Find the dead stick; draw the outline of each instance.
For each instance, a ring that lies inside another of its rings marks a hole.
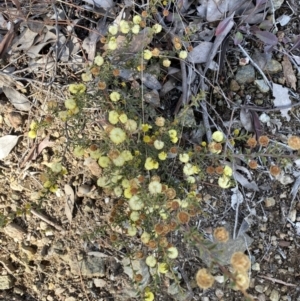
[[[34,209],[32,209],[30,210],[32,214],[39,218],[48,224],[52,226],[56,229],[60,231],[65,231],[62,227],[56,224],[50,220],[44,215],[38,212]]]

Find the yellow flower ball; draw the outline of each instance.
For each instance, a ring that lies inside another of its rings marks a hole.
[[[58,186],[59,185],[55,184],[49,188],[49,191],[53,193],[57,192],[58,188]]]
[[[99,55],[97,55],[94,59],[94,63],[98,66],[99,66],[103,65],[104,61],[103,57]]]
[[[119,119],[119,115],[117,111],[112,110],[112,111],[109,112],[109,114],[108,119],[110,123],[114,125],[118,123]]]
[[[66,111],[60,111],[58,114],[59,118],[63,121],[66,121],[68,117],[68,112]]]
[[[158,48],[154,48],[151,52],[153,53],[151,54],[155,57],[158,57],[160,53],[160,50]]]
[[[121,113],[123,114],[119,115],[119,119],[121,123],[125,124],[127,122],[128,118],[126,114],[125,113]]]
[[[132,188],[128,187],[124,190],[124,194],[123,192],[125,198],[130,199],[132,196],[131,189]]]
[[[123,34],[127,34],[130,30],[130,27],[127,21],[123,20],[121,20],[119,26],[120,26],[120,30]]]
[[[134,158],[133,157],[130,151],[129,150],[125,150],[121,152],[121,156],[123,157],[125,161],[130,161]]]
[[[144,166],[146,170],[158,169],[159,165],[157,161],[156,161],[152,158],[148,157],[146,160],[145,164]]]
[[[117,44],[116,39],[115,37],[111,37],[108,43],[108,45],[107,45],[109,50],[115,50],[117,48]]]
[[[157,150],[161,150],[164,146],[164,142],[160,140],[155,140],[154,142],[154,146]]]
[[[233,173],[232,168],[231,167],[226,165],[224,168],[223,173],[225,176],[231,177]]]
[[[147,244],[150,240],[151,237],[149,233],[145,232],[143,232],[143,234],[141,236],[141,241],[145,244]]]
[[[137,122],[135,120],[129,119],[128,119],[125,124],[124,126],[126,131],[128,131],[130,133],[134,133],[137,129]]]
[[[212,134],[212,139],[217,142],[222,142],[224,139],[224,135],[221,131],[217,131]]]
[[[155,121],[155,124],[160,127],[163,127],[165,124],[165,118],[163,117],[157,117]]]
[[[76,103],[75,99],[72,98],[70,99],[65,100],[65,107],[70,110],[75,109],[77,107],[77,103]]]
[[[151,129],[153,127],[151,125],[147,124],[142,124],[141,127],[142,131],[145,133]]]
[[[228,177],[224,175],[222,176],[218,179],[218,184],[221,188],[225,189],[230,187],[230,178],[228,178]]]
[[[73,153],[76,157],[80,157],[84,155],[84,151],[85,151],[83,147],[81,146],[76,146],[74,149]]]
[[[83,94],[86,90],[86,86],[84,84],[80,83],[81,84],[70,84],[69,87],[69,91],[73,94]]]
[[[176,259],[178,256],[178,249],[175,247],[171,247],[167,249],[168,256],[167,254],[167,256],[171,259]]]
[[[115,166],[122,166],[125,164],[125,160],[124,159],[121,155],[119,156],[118,157],[113,159],[112,162],[113,162]]]
[[[116,35],[118,32],[118,26],[116,25],[110,25],[108,28],[108,32],[112,35]]]
[[[186,163],[183,168],[183,173],[188,176],[193,175],[194,173],[194,169],[192,164],[190,163]]]
[[[123,192],[122,188],[119,186],[118,186],[114,188],[114,193],[116,197],[121,197],[121,196]]]
[[[140,31],[140,26],[136,24],[137,25],[134,25],[131,29],[132,33],[134,34],[138,34]]]
[[[179,52],[179,58],[184,59],[186,59],[188,55],[188,52],[187,51],[183,51],[183,50]]]
[[[108,181],[107,177],[103,176],[99,178],[98,177],[97,184],[98,186],[104,188],[108,187],[109,185],[109,179]]]
[[[120,128],[115,128],[110,131],[109,136],[112,142],[116,144],[116,145],[120,144],[126,140],[126,133]]]
[[[162,184],[160,182],[156,181],[151,181],[148,186],[149,192],[152,194],[157,194],[162,192]]]
[[[235,136],[238,136],[240,132],[240,130],[239,129],[235,129],[233,132]]]
[[[109,96],[111,101],[116,102],[120,100],[121,96],[118,92],[115,91],[109,94],[111,95]]]
[[[152,28],[155,34],[156,32],[156,34],[160,32],[161,32],[162,28],[162,25],[158,24],[154,24],[152,27]]]
[[[148,266],[153,268],[156,264],[157,262],[156,258],[152,255],[149,255],[146,259],[146,263]]]
[[[191,176],[188,176],[186,180],[189,184],[194,184],[196,181],[195,177]]]
[[[123,179],[121,184],[123,188],[130,188],[130,183],[128,179]]]
[[[152,56],[152,52],[150,50],[146,49],[146,51],[145,49],[143,55],[144,59],[149,60],[150,60]]]
[[[167,153],[165,152],[161,152],[158,154],[158,158],[163,161],[166,160],[167,157]]]
[[[144,206],[144,204],[142,200],[136,195],[135,195],[129,199],[128,203],[131,210],[137,211],[141,210]]]
[[[37,122],[33,120],[30,125],[30,129],[33,130],[37,130],[37,126],[38,126]]]
[[[187,163],[189,160],[189,155],[186,153],[181,154],[179,156],[179,160],[184,163]]]
[[[171,63],[172,62],[168,59],[164,59],[163,62],[163,66],[167,68],[170,67]]]
[[[34,130],[32,130],[28,132],[28,136],[31,140],[32,139],[36,138],[37,134],[38,133]]]
[[[150,143],[152,141],[150,136],[146,135],[143,137],[143,142],[148,143]]]
[[[139,23],[143,20],[142,19],[139,15],[135,15],[133,18],[133,23],[136,24],[141,24]]]
[[[168,131],[170,139],[171,138],[176,138],[177,136],[177,131],[173,129],[172,129]]]
[[[83,73],[81,76],[81,77],[84,82],[88,82],[92,80],[93,78],[92,79],[92,74],[90,73]]]
[[[148,291],[144,293],[144,301],[153,301],[154,299],[154,294],[150,291]]]
[[[130,220],[134,222],[138,221],[140,217],[140,214],[136,211],[132,211],[130,215]]]
[[[132,237],[136,235],[137,233],[137,228],[133,226],[129,226],[127,230],[127,235]]]
[[[166,263],[159,263],[158,265],[158,269],[159,273],[164,274],[168,272],[169,268],[168,264]]]
[[[176,143],[177,143],[179,139],[177,138],[179,137],[173,137],[172,139],[171,137],[171,142],[175,144]]]

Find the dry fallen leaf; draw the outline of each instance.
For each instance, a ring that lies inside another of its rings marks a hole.
[[[15,108],[21,111],[30,111],[31,107],[31,103],[30,102],[25,95],[22,94],[13,88],[4,86],[3,89],[3,91],[6,96]]]
[[[273,89],[274,105],[279,108],[282,116],[287,118],[287,121],[291,120],[290,119],[290,115],[289,117],[288,113],[291,108],[291,101],[289,97],[288,90],[288,88],[284,87],[281,85],[273,83]]]
[[[283,71],[285,79],[286,79],[287,85],[295,90],[296,90],[296,84],[297,80],[291,63],[287,55],[284,55],[282,63]]]
[[[15,146],[17,143],[19,136],[11,135],[7,135],[0,138],[0,160],[4,159],[11,151]]]

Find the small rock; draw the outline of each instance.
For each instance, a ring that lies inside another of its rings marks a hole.
[[[263,293],[265,290],[263,286],[261,285],[256,285],[255,287],[255,291],[259,293]]]
[[[269,61],[266,65],[264,69],[264,71],[265,71],[271,74],[274,74],[279,72],[282,71],[282,65],[277,61],[273,59]]]
[[[297,211],[295,209],[291,210],[291,211],[289,215],[289,219],[293,222],[297,221],[296,220]]]
[[[260,91],[260,92],[265,93],[269,92],[270,88],[269,87],[265,82],[264,80],[255,80],[254,82],[256,86],[257,86]]]
[[[74,258],[74,257],[68,254],[64,254],[66,255],[61,255],[61,258],[70,265],[71,270],[72,274],[79,275],[81,275],[89,277],[104,277],[106,268],[105,269],[106,263],[106,259],[97,257],[89,256],[86,258],[78,262],[78,258]]]
[[[21,125],[22,125],[23,122],[21,114],[16,112],[10,112],[7,116],[9,122],[12,127],[16,129],[17,128]]]
[[[5,275],[7,276],[0,276],[0,290],[4,290],[12,288],[14,283],[14,279],[9,275]]]
[[[253,66],[252,65],[248,65],[239,68],[236,74],[236,81],[240,84],[252,83],[255,79],[255,71]],[[279,65],[281,66],[280,63]]]
[[[77,196],[82,197],[85,195],[86,195],[91,191],[92,187],[89,185],[84,184],[80,186],[79,187],[77,192]]]
[[[224,279],[224,275],[219,275],[214,277],[216,282],[220,283],[224,283],[225,277]]]
[[[270,298],[269,296],[270,300],[271,301],[278,301],[280,297],[280,295],[278,291],[274,289],[271,291]]]
[[[220,289],[216,289],[215,294],[218,299],[220,299],[224,296],[224,292]]]
[[[268,198],[266,198],[265,201],[265,206],[268,207],[273,207],[274,206],[276,202],[274,198],[270,197]]]
[[[14,223],[11,223],[4,227],[4,230],[5,234],[12,238],[16,241],[21,241],[26,233],[26,231],[18,225]]]
[[[230,90],[234,92],[238,92],[236,91],[240,90],[240,86],[237,81],[233,79],[232,81],[231,79],[230,86]]]
[[[94,284],[96,287],[100,287],[101,288],[106,286],[107,284],[107,282],[105,280],[96,278],[94,279],[93,280]]]
[[[260,264],[258,263],[254,263],[252,266],[252,270],[255,271],[260,271]]]

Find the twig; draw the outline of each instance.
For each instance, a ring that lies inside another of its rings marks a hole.
[[[34,209],[32,209],[30,210],[32,214],[39,218],[48,224],[52,226],[56,229],[60,231],[65,231],[62,227],[56,224],[50,220],[49,219],[49,218],[42,214],[38,212]]]
[[[272,282],[281,284],[292,287],[297,287],[298,285],[293,284],[284,282],[284,281],[270,277],[262,275],[258,275],[258,277],[272,281]]]
[[[183,106],[187,104],[188,99],[187,98],[187,78],[186,69],[186,65],[184,61],[185,60],[180,60],[181,71],[182,79],[182,102]]]

